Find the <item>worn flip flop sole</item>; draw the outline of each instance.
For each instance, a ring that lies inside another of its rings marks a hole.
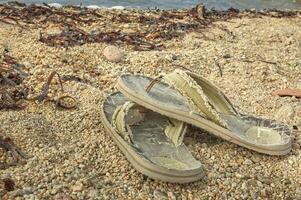
[[[261,145],[250,143],[241,139],[238,135],[233,134],[231,131],[220,126],[215,123],[200,116],[196,113],[191,112],[191,110],[185,105],[185,101],[180,95],[176,93],[174,89],[167,85],[162,83],[154,86],[150,92],[146,92],[144,89],[151,83],[153,79],[143,76],[139,76],[137,79],[140,83],[134,83],[132,79],[130,84],[127,84],[124,80],[127,75],[123,75],[118,79],[117,84],[117,89],[121,92],[128,98],[132,101],[149,109],[169,117],[174,118],[201,128],[211,133],[228,141],[258,152],[271,155],[285,155],[291,151],[291,141],[283,144],[273,145]],[[169,98],[172,98],[175,103],[171,106],[169,106],[167,97],[166,96],[163,104],[161,100],[158,100],[160,95],[165,95],[170,93]],[[139,84],[139,88],[144,88],[137,90],[133,89],[131,84]],[[161,84],[165,85],[162,88],[157,86]]]
[[[111,124],[105,111],[104,111],[106,100],[105,100],[102,106],[101,113],[101,118],[105,129],[112,139],[117,145],[127,159],[133,166],[136,170],[148,176],[153,179],[162,181],[166,182],[179,183],[187,183],[196,181],[204,177],[205,173],[202,164],[198,167],[186,170],[167,169],[167,168],[159,166],[142,156],[138,154],[136,150],[129,145],[114,129]]]

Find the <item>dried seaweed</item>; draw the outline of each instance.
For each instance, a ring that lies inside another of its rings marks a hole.
[[[24,72],[22,72],[20,68],[22,65],[17,62],[16,59],[4,53],[3,55],[0,55],[0,105],[0,109],[19,109],[23,107],[16,102],[24,97],[25,93],[24,88],[21,84],[26,75]]]
[[[0,17],[1,15],[3,20],[3,18],[7,18],[20,21],[20,22],[32,24],[33,23],[44,24],[48,22],[57,23],[62,24],[69,20],[70,20],[82,23],[89,24],[93,23],[97,19],[92,19],[92,17],[97,18],[101,18],[102,16],[98,14],[93,10],[82,8],[79,10],[70,10],[70,11],[58,9],[54,7],[51,7],[46,4],[43,6],[32,4],[28,6],[16,2],[8,4],[0,4],[0,8],[3,7],[0,11]]]
[[[122,32],[121,30],[96,33],[88,33],[72,24],[65,24],[65,28],[61,33],[52,35],[45,36],[41,33],[40,41],[51,46],[61,46],[66,47],[85,44],[88,43],[97,43],[101,42],[110,43],[121,43],[133,46],[135,50],[143,50],[160,49],[162,40],[169,40],[176,37],[179,37],[188,31],[199,30],[207,27],[211,23],[210,20],[200,19],[200,15],[196,13],[191,11],[162,11],[161,14],[153,16],[147,16],[139,13],[137,14],[113,14],[112,19],[111,17],[112,22],[125,23],[140,23],[144,26],[149,26],[147,30],[140,30],[130,33]],[[177,21],[185,18],[186,20],[182,22]]]
[[[2,148],[6,151],[11,155],[13,159],[11,163],[9,163],[1,164],[0,169],[5,169],[11,166],[14,166],[18,164],[24,164],[29,157],[29,156],[22,152],[19,148],[15,146],[12,139],[8,137],[4,138],[4,137],[0,135],[0,148]]]
[[[62,46],[66,48],[78,45],[82,45],[88,43],[97,43],[101,42],[112,43],[123,43],[127,45],[133,45],[138,50],[154,49],[160,47],[161,45],[146,41],[147,40],[142,38],[143,34],[135,33],[137,34],[126,34],[119,31],[114,31],[95,34],[93,33],[88,33],[78,28],[71,26],[65,26],[65,29],[59,34],[44,36],[41,33],[40,41],[49,45],[50,46]]]
[[[8,192],[13,191],[15,188],[15,182],[10,178],[3,178],[2,181],[4,184],[4,189]]]
[[[27,6],[21,3],[14,2],[7,4],[0,4],[0,21],[9,24],[14,24],[24,28],[24,23],[29,25],[33,24],[40,27],[44,27],[50,24],[55,24],[65,28],[60,33],[51,35],[41,34],[40,41],[50,46],[67,48],[78,45],[82,45],[88,43],[108,43],[130,45],[136,50],[149,50],[162,48],[162,41],[184,36],[185,32],[195,31],[199,32],[211,25],[215,20],[226,20],[243,16],[258,17],[262,16],[281,17],[294,17],[300,15],[300,11],[290,11],[264,10],[259,12],[251,10],[246,11],[242,11],[232,8],[225,11],[210,10],[206,10],[203,4],[196,5],[195,8],[183,10],[150,10],[147,12],[134,11],[128,12],[121,12],[109,11],[104,15],[99,14],[98,9],[88,9],[83,7],[69,6],[62,8],[58,8],[52,7],[46,4],[39,6],[34,4]],[[80,28],[81,25],[89,25],[101,21],[105,21],[121,25],[124,24],[136,24],[133,32],[129,33],[120,30],[93,32],[89,33]],[[140,29],[137,24],[142,28]]]
[[[50,87],[51,82],[53,79],[55,75],[57,75],[59,79],[59,82],[61,87],[61,91],[64,92],[63,85],[59,74],[55,71],[53,71],[49,76],[45,84],[44,85],[43,89],[41,93],[41,94],[34,98],[35,99],[39,101],[40,102],[42,102],[47,96],[49,89],[49,85]]]
[[[38,100],[38,102],[40,102],[44,101],[48,94],[49,88],[52,81],[55,75],[59,76],[58,77],[62,93],[63,92],[64,92],[63,84],[61,78],[61,76],[55,71],[53,71],[49,76],[42,90],[41,94],[35,97],[31,98],[27,98],[27,100]],[[55,103],[57,107],[60,107],[66,109],[70,109],[75,108],[77,104],[76,99],[69,95],[64,95],[59,97],[58,98]],[[68,103],[64,101],[69,99],[70,100],[71,98],[71,104],[70,102]]]
[[[8,192],[12,192],[11,191],[15,190],[15,184],[14,180],[9,177],[5,177],[5,178],[0,179],[0,199],[7,200],[9,199],[8,194]]]

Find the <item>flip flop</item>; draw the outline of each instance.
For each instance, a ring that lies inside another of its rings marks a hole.
[[[259,118],[242,114],[236,110],[228,98],[224,95],[220,89],[204,78],[192,72],[179,70],[163,76],[164,82],[141,75],[133,75],[127,74],[123,75],[118,79],[117,86],[118,90],[120,91],[132,101],[149,109],[169,117],[188,123],[205,130],[219,137],[239,145],[256,151],[262,153],[273,155],[284,155],[291,151],[291,131],[288,126],[282,123],[278,123],[273,120]]]
[[[119,148],[136,170],[148,176],[153,179],[169,182],[180,183],[186,183],[196,181],[200,179],[204,176],[204,170],[202,164],[193,157],[188,149],[183,142],[183,138],[186,131],[186,124],[180,121],[161,115],[129,101],[122,93],[117,92],[108,96],[104,101],[102,105],[102,112],[101,116],[103,124],[107,132]]]

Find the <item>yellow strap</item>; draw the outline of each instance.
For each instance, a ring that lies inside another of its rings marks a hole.
[[[163,77],[166,81],[177,89],[188,101],[195,111],[199,113],[203,116],[208,118],[218,124],[226,127],[226,124],[219,115],[219,111],[217,109],[212,103],[217,103],[211,101],[207,96],[204,91],[201,85],[194,80],[187,72],[180,70],[176,70],[173,72],[168,74]],[[224,96],[222,99],[222,94],[219,94],[215,86],[211,85],[209,86],[215,89],[210,92],[215,92],[216,97],[214,100],[224,104],[225,110],[224,108],[223,112],[228,112],[232,114],[235,112],[234,109],[226,99]]]

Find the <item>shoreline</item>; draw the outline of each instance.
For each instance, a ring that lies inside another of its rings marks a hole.
[[[166,199],[245,199],[249,198],[274,199],[297,199],[301,197],[301,109],[300,98],[272,96],[273,91],[283,88],[301,88],[301,34],[301,11],[273,11],[258,13],[251,11],[238,12],[234,10],[222,11],[204,11],[196,8],[188,10],[160,11],[92,9],[81,9],[69,7],[61,9],[35,6],[23,8],[19,6],[5,7],[0,5],[0,72],[5,78],[0,77],[0,142],[3,137],[27,156],[15,155],[0,147],[0,198],[27,199]],[[204,179],[190,184],[170,184],[152,180],[137,172],[125,158],[105,131],[100,119],[100,106],[104,97],[113,91],[117,77],[124,73],[142,74],[153,77],[163,72],[167,73],[179,67],[184,67],[201,75],[212,81],[224,91],[234,105],[245,113],[285,122],[293,129],[293,149],[288,155],[281,157],[263,155],[219,139],[204,131],[191,127],[185,137],[184,142],[192,153],[205,167],[207,175]],[[110,62],[102,51],[109,45],[114,45],[124,54],[124,58],[117,62]],[[57,100],[64,95],[70,95],[76,102],[76,107],[70,110],[56,104]],[[60,75],[64,88],[62,92],[59,78],[55,75],[51,82],[49,78],[54,71]],[[44,85],[50,81],[47,93]],[[5,183],[13,188],[4,187]]]
[[[173,10],[190,9],[194,7],[199,3],[202,3],[202,2],[197,2],[186,3],[185,5],[177,6],[167,6],[168,2],[163,3],[152,6],[146,3],[136,5],[135,2],[128,3],[124,2],[119,5],[117,4],[113,4],[109,5],[108,2],[104,2],[103,5],[94,4],[94,2],[90,4],[83,4],[81,3],[76,5],[74,4],[68,4],[68,2],[61,2],[63,3],[53,2],[49,3],[45,2],[35,3],[16,3],[29,6],[30,5],[34,4],[42,6],[47,3],[47,5],[58,8],[61,8],[69,5],[78,7],[96,9],[100,9],[104,8],[109,9],[128,9],[151,10]],[[210,9],[217,10],[227,10],[232,8],[242,10],[240,11],[247,10],[255,10],[259,11],[266,10],[301,10],[301,5],[295,2],[290,2],[294,5],[287,5],[287,2],[282,2],[282,5],[275,3],[271,5],[260,5],[266,3],[257,3],[252,6],[247,4],[243,4],[243,5],[239,2],[230,2],[226,3],[224,2],[216,3],[212,3],[204,1],[203,2],[204,5]],[[169,5],[173,3],[177,4],[180,2],[169,2]],[[6,3],[17,4],[14,2],[6,2]],[[0,2],[0,4],[5,4],[4,2]],[[219,4],[224,5],[219,7]]]
[[[97,5],[93,4],[85,5],[81,4],[75,5],[71,4],[49,3],[27,3],[15,2],[11,1],[13,2],[0,3],[0,5],[6,5],[24,7],[35,6],[39,6],[47,8],[51,7],[57,9],[71,8],[80,9],[98,9],[119,10],[124,10],[133,11],[137,10],[144,11],[181,11],[190,10],[199,4],[192,5],[194,6],[179,8],[159,8],[155,6],[154,8],[148,8],[130,7],[118,5],[109,7],[105,6]],[[221,9],[216,9],[213,7],[208,9],[206,6],[207,10],[207,11],[224,12],[228,10],[236,10],[240,12],[248,12],[248,11],[261,13],[264,12],[270,12],[268,11],[276,12],[300,12],[301,8],[285,8],[281,9],[277,8],[261,8],[263,9],[247,8],[241,9],[232,7]]]

